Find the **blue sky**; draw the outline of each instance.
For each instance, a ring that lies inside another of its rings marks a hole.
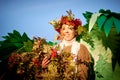
[[[2,36],[8,35],[6,34],[9,32],[13,32],[13,30],[15,30],[19,31],[22,35],[24,31],[32,40],[33,36],[39,37],[46,38],[47,41],[53,41],[54,38],[57,33],[53,28],[48,22],[52,20],[57,19],[62,15],[66,15],[66,10],[70,10],[71,9],[73,13],[74,13],[76,18],[80,18],[83,24],[87,23],[82,13],[84,13],[87,11],[93,12],[93,13],[97,12],[101,9],[105,9],[105,10],[109,9],[113,12],[117,12],[120,13],[120,7],[119,5],[120,1],[118,0],[0,0],[0,40],[3,40]]]

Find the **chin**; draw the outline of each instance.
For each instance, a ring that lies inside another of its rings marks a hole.
[[[73,39],[67,39],[69,38],[63,40],[69,41]]]

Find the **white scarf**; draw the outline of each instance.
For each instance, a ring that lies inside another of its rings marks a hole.
[[[61,52],[65,46],[67,46],[72,45],[71,50],[71,52],[73,55],[74,53],[76,57],[72,60],[72,62],[76,62],[77,58],[78,51],[80,50],[80,43],[76,41],[76,38],[72,39],[71,41],[67,41],[63,40],[59,45],[60,45],[60,49],[59,53],[61,53]],[[75,71],[77,74],[77,66],[76,64]]]
[[[60,51],[66,46],[72,45],[71,49],[71,53],[75,54],[76,55],[77,55],[80,48],[80,43],[76,41],[76,38],[75,38],[70,41],[63,40],[59,45],[60,45]]]

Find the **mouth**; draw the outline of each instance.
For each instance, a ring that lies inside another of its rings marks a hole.
[[[71,36],[68,34],[64,34],[64,38],[65,37]]]

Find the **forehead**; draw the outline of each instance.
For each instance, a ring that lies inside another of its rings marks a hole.
[[[62,28],[74,28],[74,26],[66,24],[64,24],[63,23]]]

